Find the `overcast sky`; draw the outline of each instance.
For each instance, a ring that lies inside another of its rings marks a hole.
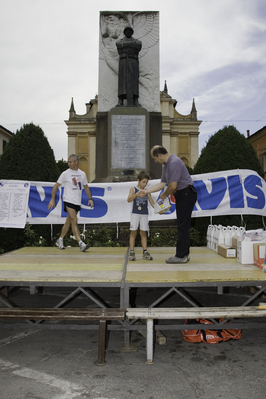
[[[160,90],[163,90],[165,79],[168,86],[168,94],[178,101],[176,110],[183,115],[190,114],[193,97],[195,100],[199,119],[201,121],[199,141],[201,150],[210,136],[226,125],[232,124],[246,136],[247,129],[252,134],[266,125],[266,0],[137,0],[133,1],[105,0],[0,0],[0,48],[1,52],[0,73],[0,124],[15,133],[23,124],[32,122],[42,127],[55,154],[56,159],[67,159],[67,127],[64,122],[68,116],[72,96],[77,114],[86,114],[85,103],[89,102],[98,92],[99,12],[104,10],[123,11],[160,11]]]

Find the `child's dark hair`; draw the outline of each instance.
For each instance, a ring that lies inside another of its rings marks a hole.
[[[144,171],[142,171],[138,174],[137,179],[140,181],[146,178],[146,179],[150,180],[150,177],[148,173]]]

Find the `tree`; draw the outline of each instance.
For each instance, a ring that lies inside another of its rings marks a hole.
[[[68,162],[64,160],[63,161],[63,157],[62,159],[57,161],[57,165],[59,169],[59,172],[60,174],[64,171],[68,169]]]
[[[195,174],[207,173],[225,170],[240,169],[250,169],[255,171],[262,177],[264,177],[264,172],[254,149],[250,142],[233,126],[226,126],[211,137],[204,148],[197,162],[194,167],[193,172]]]
[[[37,181],[56,181],[59,174],[59,170],[56,163],[53,151],[43,131],[40,127],[30,123],[31,124],[26,124],[12,136],[1,157],[0,162],[0,179],[7,179]]]
[[[204,148],[193,170],[193,174],[200,174],[226,170],[241,169],[248,169],[256,171],[261,177],[264,177],[264,172],[254,149],[250,142],[233,126],[226,126],[211,137]],[[231,216],[216,216],[212,218],[212,224],[233,225],[242,225],[242,220],[240,215],[235,215]],[[262,218],[261,216],[254,216],[244,215],[244,221],[247,229],[255,229],[263,227]],[[195,218],[192,223],[194,227],[203,234],[205,234],[210,220],[209,218]]]
[[[32,123],[24,125],[12,136],[1,157],[0,162],[0,179],[37,181],[44,181],[55,182],[59,176],[60,172],[56,163],[53,151],[43,131],[40,127]],[[4,252],[19,248],[28,243],[28,238],[27,234],[30,230],[26,228],[23,235],[21,229],[0,229],[0,251],[2,247]],[[35,240],[39,240],[41,235],[48,244],[51,242],[49,225],[35,225],[32,232],[34,236]]]

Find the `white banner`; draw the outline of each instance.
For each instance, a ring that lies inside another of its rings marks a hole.
[[[24,181],[4,180],[0,180],[0,227],[11,228],[24,228],[26,222],[26,218],[30,186],[29,182]]]
[[[227,171],[217,172],[192,176],[198,194],[198,198],[191,217],[197,217],[221,215],[243,214],[266,215],[266,182],[255,172],[251,170],[231,170]],[[89,183],[95,206],[92,210],[88,205],[88,199],[83,189],[81,210],[78,216],[78,223],[82,224],[97,223],[109,223],[130,222],[131,204],[127,202],[130,187],[134,186],[138,182],[127,182],[123,183]],[[51,194],[54,183],[42,182],[31,182],[27,220],[31,224],[63,224],[67,215],[64,211],[62,197],[64,188],[60,185],[56,197],[56,206],[52,211],[48,210],[48,204],[51,198]],[[149,219],[153,221],[171,219],[175,218],[175,198],[171,195],[171,204],[170,213],[162,215],[155,214],[153,208],[149,207]],[[150,180],[147,187],[151,187],[161,180]],[[152,194],[154,200],[158,199],[160,192]]]

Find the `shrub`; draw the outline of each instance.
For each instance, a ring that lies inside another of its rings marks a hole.
[[[38,235],[32,228],[32,226],[27,223],[25,226],[24,231],[24,246],[41,247],[47,246],[46,245],[46,240],[42,236],[38,236]]]
[[[176,245],[177,233],[177,229],[175,228],[161,228],[155,229],[157,228],[154,228],[150,229],[150,236],[148,239],[148,245],[154,247],[171,247]]]
[[[96,228],[86,230],[85,234],[86,240],[90,246],[99,247],[111,247],[118,246],[116,240],[116,233],[114,229],[108,228],[100,227],[95,229]]]

